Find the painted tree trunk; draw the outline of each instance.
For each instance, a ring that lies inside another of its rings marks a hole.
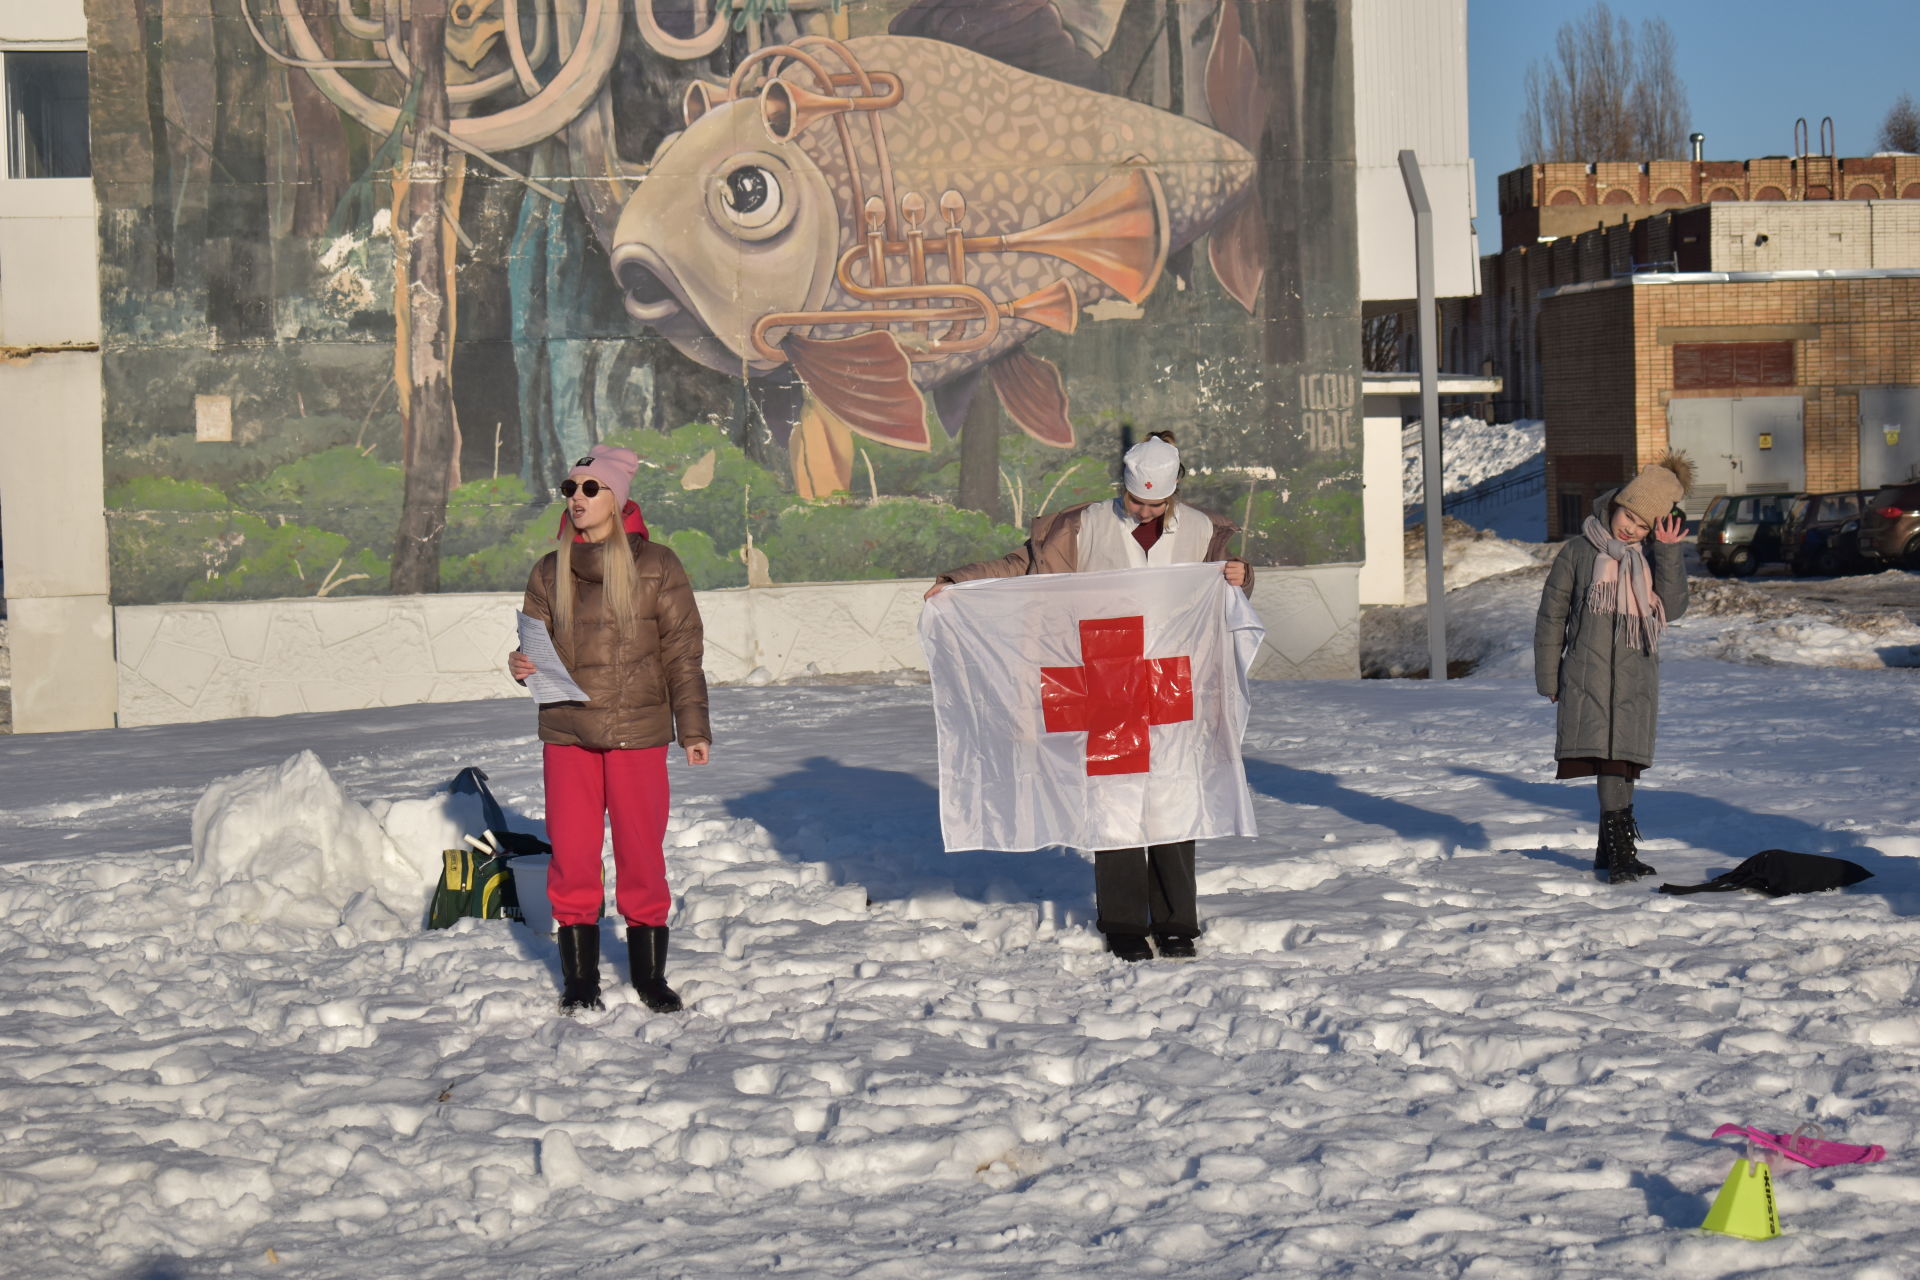
[[[414,0],[407,44],[418,83],[416,114],[411,133],[412,166],[402,235],[409,269],[406,297],[397,301],[407,309],[409,398],[404,471],[404,502],[392,560],[390,590],[396,594],[430,593],[438,590],[440,553],[456,447],[450,377],[451,311],[444,284],[445,198],[447,147],[439,131],[446,130],[449,114],[444,73],[445,0]]]

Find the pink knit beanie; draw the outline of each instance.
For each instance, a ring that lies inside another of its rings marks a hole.
[[[631,450],[621,447],[601,444],[596,445],[573,465],[568,478],[578,480],[592,478],[612,491],[615,499],[615,513],[623,511],[627,503],[631,484],[639,465],[638,456]]]

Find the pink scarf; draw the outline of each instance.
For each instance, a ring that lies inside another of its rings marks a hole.
[[[1651,568],[1641,543],[1618,540],[1596,516],[1589,515],[1583,526],[1583,534],[1599,553],[1585,607],[1589,613],[1615,614],[1615,624],[1630,646],[1654,654],[1667,624],[1664,603],[1652,588]]]

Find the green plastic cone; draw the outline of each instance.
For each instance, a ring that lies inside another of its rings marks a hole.
[[[1736,1159],[1702,1226],[1704,1230],[1757,1241],[1779,1237],[1781,1230],[1773,1193],[1770,1167],[1763,1162]]]

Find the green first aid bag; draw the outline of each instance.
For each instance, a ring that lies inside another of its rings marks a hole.
[[[485,853],[468,848],[443,850],[443,869],[431,903],[428,922],[430,928],[446,928],[463,918],[524,920],[518,899],[513,873],[507,858],[495,853]]]
[[[442,869],[432,896],[427,922],[429,928],[447,928],[463,918],[507,919],[524,923],[511,864],[513,858],[551,854],[549,843],[528,833],[510,831],[504,811],[492,795],[484,771],[472,766],[462,770],[449,786],[449,794],[476,796],[485,825],[482,837],[466,836],[469,847],[444,850]]]

